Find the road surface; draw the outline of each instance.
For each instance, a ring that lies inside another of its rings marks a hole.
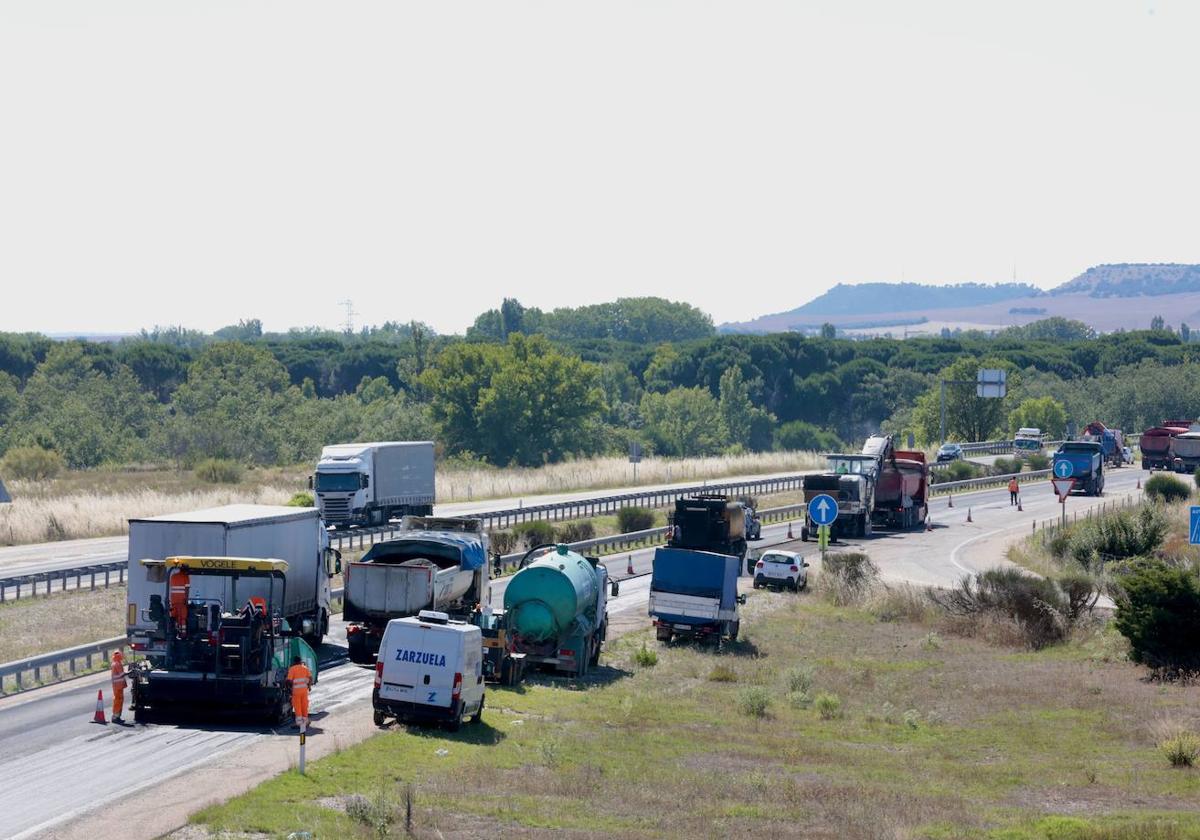
[[[105,686],[107,675],[99,674],[0,701],[0,827],[0,837],[32,837],[82,818],[74,830],[100,837],[105,831],[92,826],[109,811],[100,806],[146,791],[161,792],[163,780],[184,772],[251,760],[248,747],[278,744],[286,739],[267,728],[157,725],[101,726],[90,723],[97,689]],[[934,501],[931,512],[933,530],[900,534],[885,532],[851,543],[867,550],[886,580],[938,586],[952,585],[965,574],[1001,564],[1005,544],[1031,530],[1032,523],[1057,516],[1060,508],[1047,482],[1023,487],[1023,513],[1010,506],[1006,489],[955,495],[953,509],[943,497]],[[344,661],[344,628],[338,623],[321,653],[327,665],[313,691],[313,707],[328,714],[320,724],[333,729],[340,721],[369,721],[373,670],[351,665]],[[619,597],[610,602],[610,624],[616,628],[649,626],[645,614],[653,549],[643,549],[605,559],[610,569],[622,578],[631,559],[636,577],[622,583]],[[1069,514],[1138,495],[1134,482],[1146,475],[1138,469],[1110,472],[1105,499],[1071,498],[1066,505]],[[194,791],[174,790],[174,797],[195,796],[179,804],[181,818],[164,824],[124,822],[122,835],[154,837],[173,828],[192,810],[213,799],[207,788]],[[755,548],[786,542],[787,525],[767,525]],[[815,544],[793,541],[787,546],[815,556]],[[505,580],[493,583],[493,602],[502,600]],[[268,772],[287,769],[284,760]],[[246,776],[246,787],[261,777]]]

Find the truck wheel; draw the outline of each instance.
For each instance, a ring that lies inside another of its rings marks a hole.
[[[660,642],[670,643],[672,639],[672,632],[670,628],[660,627],[656,627],[656,639]]]
[[[731,623],[730,628],[729,637],[730,641],[736,641],[739,632],[740,626],[740,621],[735,621]]]
[[[863,536],[867,538],[871,537],[873,532],[872,523],[869,514],[863,514]]]
[[[483,711],[486,699],[486,694],[481,697],[480,705],[475,713],[470,719],[470,724],[477,725],[482,722]]]
[[[806,525],[801,527],[800,533],[801,541],[806,542],[809,540],[809,533]]]
[[[512,659],[507,658],[501,663],[499,683],[503,686],[510,686],[514,684],[513,679],[514,663]]]
[[[376,727],[381,727],[385,726],[386,718],[385,714],[382,710],[376,709],[373,714],[373,722]]]

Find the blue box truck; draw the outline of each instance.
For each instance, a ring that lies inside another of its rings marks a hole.
[[[739,627],[739,606],[745,603],[745,595],[738,595],[737,588],[741,561],[739,557],[711,552],[665,547],[656,549],[653,562],[649,601],[649,614],[653,621],[658,641],[669,642],[676,638],[694,638],[718,647],[723,640],[736,640]]]

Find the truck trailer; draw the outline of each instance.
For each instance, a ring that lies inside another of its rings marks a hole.
[[[1150,470],[1174,470],[1174,459],[1172,448],[1174,438],[1189,431],[1194,421],[1164,420],[1160,425],[1146,430],[1141,434],[1138,446],[1141,452],[1142,468]]]
[[[906,530],[923,525],[927,517],[928,505],[929,471],[924,453],[919,451],[895,450],[889,444],[884,451],[880,464],[875,490],[875,502],[872,514],[874,524],[879,527],[886,527]]]
[[[356,525],[381,525],[398,516],[432,516],[435,499],[434,443],[424,442],[381,442],[341,444],[324,447],[313,476],[309,479],[310,489],[314,490],[318,507],[327,523],[340,528]]]
[[[745,561],[748,554],[748,545],[745,532],[746,518],[746,508],[741,502],[732,501],[724,494],[700,494],[676,500],[675,509],[671,517],[667,544],[672,547],[707,551],[736,556]]]
[[[127,635],[132,648],[153,657],[163,654],[167,643],[161,625],[148,617],[152,597],[161,594],[166,572],[162,565],[146,564],[145,560],[162,561],[171,556],[231,556],[285,560],[287,589],[278,602],[280,614],[316,647],[328,630],[330,610],[330,578],[340,571],[341,555],[329,546],[329,537],[315,508],[239,504],[129,521],[127,580]],[[207,588],[220,585],[208,579],[199,579],[191,586],[194,596],[202,599],[211,596]]]
[[[1193,474],[1200,465],[1200,431],[1189,431],[1174,436],[1171,442],[1172,467],[1175,472],[1180,473]]]
[[[655,627],[657,640],[668,643],[677,638],[695,639],[718,647],[726,640],[736,640],[740,627],[739,606],[745,603],[745,595],[738,595],[737,586],[741,562],[738,557],[710,552],[662,547],[656,549],[653,561],[648,611]]]
[[[1071,477],[1076,480],[1072,492],[1093,496],[1102,495],[1105,481],[1104,470],[1104,455],[1100,441],[1068,441],[1061,444],[1053,456],[1051,468],[1054,475],[1060,474],[1054,466],[1063,461],[1069,461],[1072,466]]]
[[[487,558],[487,537],[478,519],[406,517],[396,538],[375,543],[360,561],[345,564],[343,617],[347,624],[349,659],[358,664],[374,663],[384,631],[391,620],[416,615],[423,610],[444,612],[457,619],[468,620],[478,605],[488,603],[489,573]]]
[[[1101,446],[1102,456],[1106,465],[1114,467],[1124,466],[1124,437],[1121,430],[1109,428],[1099,421],[1094,421],[1085,428],[1082,440],[1098,442]]]

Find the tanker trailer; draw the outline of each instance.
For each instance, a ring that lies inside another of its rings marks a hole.
[[[586,558],[572,551],[563,543],[536,559],[530,559],[542,546],[530,550],[505,588],[503,622],[511,637],[514,652],[525,654],[525,666],[539,666],[580,677],[597,664],[607,629],[607,600],[610,584],[607,569],[594,558]]]
[[[917,451],[891,450],[891,457],[882,462],[875,490],[875,503],[873,518],[876,525],[902,529],[908,529],[922,525],[927,516],[928,470],[924,453]]]

